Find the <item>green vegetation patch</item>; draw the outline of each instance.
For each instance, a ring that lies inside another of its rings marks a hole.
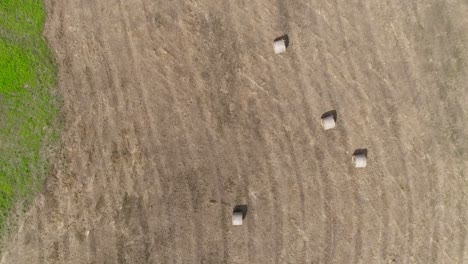
[[[45,150],[57,140],[57,119],[59,115],[58,100],[53,92],[56,70],[51,53],[42,34],[45,20],[45,9],[41,0],[1,0],[0,5],[0,232],[3,232],[7,217],[16,205],[24,209],[43,184],[48,172],[47,154]]]

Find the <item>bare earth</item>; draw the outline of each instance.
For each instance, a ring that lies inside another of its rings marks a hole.
[[[468,117],[468,3],[463,0],[376,1],[314,0],[310,1],[130,0],[46,0],[49,16],[46,34],[60,64],[59,81],[65,123],[60,150],[44,189],[19,224],[19,231],[8,238],[8,246],[2,253],[3,263],[468,263]],[[352,167],[351,153],[358,148],[367,148],[369,155],[368,168],[359,170]],[[338,114],[337,129],[324,132],[319,124],[322,113],[335,109]],[[243,226],[231,226],[231,213],[235,204],[247,204],[249,209]],[[272,39],[286,33],[292,42],[285,54],[273,55]]]

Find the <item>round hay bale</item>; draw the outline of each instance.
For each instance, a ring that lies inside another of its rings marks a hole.
[[[242,225],[243,219],[243,213],[240,211],[235,211],[237,212],[233,212],[232,223],[234,225]]]
[[[333,115],[330,115],[326,116],[321,119],[321,123],[325,131],[326,130],[327,130],[335,128],[336,124],[336,123],[335,119]]]
[[[365,154],[355,154],[354,156],[353,154],[352,161],[353,163],[356,168],[365,168],[367,164],[367,158]]]
[[[274,41],[274,50],[275,54],[279,54],[285,52],[286,50],[286,40],[284,39],[279,39]]]

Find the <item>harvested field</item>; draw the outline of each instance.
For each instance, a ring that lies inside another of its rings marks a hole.
[[[49,14],[46,35],[56,54],[59,65],[58,87],[63,98],[65,129],[61,136],[61,148],[44,189],[19,224],[19,231],[10,238],[3,254],[2,263],[468,263],[468,197],[467,164],[468,4],[464,1],[295,1],[182,1],[144,0],[68,1],[46,0]],[[238,204],[248,204],[248,214],[242,226],[231,226],[232,208]],[[368,150],[367,168],[355,169],[350,159],[354,149]],[[285,53],[274,55],[272,39],[287,33],[291,43]],[[337,111],[336,129],[324,131],[320,122],[321,115],[330,110]]]

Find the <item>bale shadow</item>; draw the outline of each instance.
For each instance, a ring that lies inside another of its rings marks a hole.
[[[284,40],[286,48],[288,48],[289,44],[289,38],[287,34],[285,34],[281,36],[274,39],[274,43],[275,42],[279,40]]]
[[[248,209],[247,205],[236,205],[234,208],[233,213],[240,212],[242,212],[242,217],[244,220],[247,214]]]
[[[332,111],[328,111],[324,113],[321,117],[321,119],[331,116],[333,116],[335,123],[337,119],[337,111],[335,110],[330,110]]]
[[[364,155],[367,159],[368,150],[366,149],[357,149],[353,152],[353,156],[356,155]]]

